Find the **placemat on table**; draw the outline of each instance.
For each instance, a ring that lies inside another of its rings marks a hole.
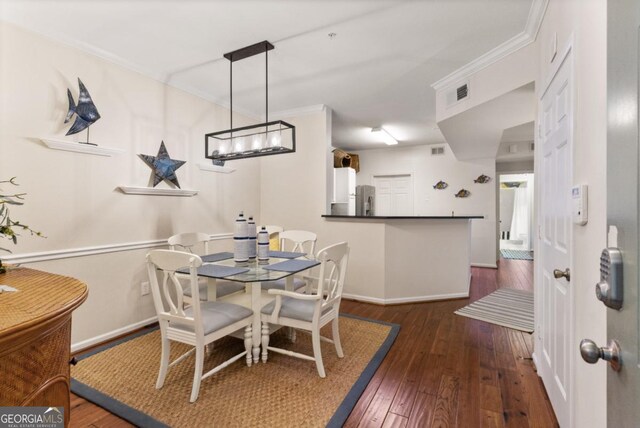
[[[198,271],[198,275],[215,278],[222,278],[246,272],[250,270],[247,268],[209,264],[199,266]],[[183,268],[176,271],[178,272],[183,273],[189,273],[189,268]]]
[[[271,270],[287,272],[295,272],[303,270],[321,264],[317,261],[313,260],[304,260],[292,259],[270,265],[264,267],[265,270]]]
[[[275,251],[269,251],[269,257],[278,258],[295,259],[306,255],[306,253],[300,252]]]
[[[218,252],[220,253],[215,253],[202,256],[201,257],[202,261],[205,262],[210,263],[224,260],[232,258],[234,254],[230,252]]]

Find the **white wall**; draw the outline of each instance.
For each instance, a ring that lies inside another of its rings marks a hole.
[[[499,196],[500,200],[499,203],[500,207],[499,220],[499,230],[502,232],[506,231],[510,231],[513,214],[515,192],[514,189],[504,189],[500,188],[499,192]]]
[[[443,156],[431,156],[431,146],[415,146],[406,148],[398,147],[357,151],[360,157],[360,172],[356,174],[357,185],[373,185],[373,175],[386,175],[411,174],[413,178],[414,216],[450,216],[453,212],[457,215],[483,215],[485,219],[472,221],[472,265],[496,267],[496,187],[493,181],[485,184],[473,183],[475,179],[483,173],[495,180],[495,159],[484,159],[458,162],[447,145]],[[472,193],[468,198],[455,198],[455,193],[463,187]],[[432,187],[441,179],[450,185],[444,190],[437,190]]]
[[[523,173],[534,172],[534,161],[532,160],[513,161],[507,162],[502,162],[499,160],[497,160],[496,165],[496,173]]]
[[[0,116],[3,122],[0,132],[0,179],[17,176],[22,190],[28,194],[25,206],[12,208],[13,217],[43,232],[47,239],[23,236],[12,250],[17,254],[65,250],[73,248],[103,246],[167,238],[174,233],[197,230],[213,234],[231,232],[233,219],[240,209],[260,216],[260,160],[235,161],[236,172],[229,175],[201,171],[196,163],[204,160],[204,133],[226,128],[228,124],[228,111],[214,104],[98,58],[5,23],[0,23]],[[151,296],[140,297],[139,285],[146,277],[144,262],[145,249],[35,263],[28,266],[79,278],[89,286],[89,299],[74,313],[72,341],[78,342],[151,317],[154,313]],[[123,149],[124,153],[110,158],[47,149],[38,137],[54,136],[60,139],[73,141],[74,137],[64,137],[69,125],[62,124],[67,111],[67,86],[77,99],[77,77],[81,78],[90,92],[102,117],[91,128],[91,141],[103,146]],[[199,189],[199,194],[192,198],[125,195],[114,189],[121,185],[148,186],[151,170],[137,157],[139,153],[155,155],[163,139],[171,157],[188,162],[176,172],[182,188]]]
[[[596,299],[593,286],[599,279],[599,254],[606,245],[606,139],[607,121],[606,100],[607,34],[606,29],[607,17],[606,2],[601,0],[566,0],[550,2],[537,41],[540,59],[537,88],[540,92],[550,78],[549,47],[553,39],[557,35],[559,55],[573,36],[574,74],[574,166],[573,176],[574,184],[589,184],[589,221],[587,226],[573,226],[572,271],[571,281],[575,295],[575,331],[574,340],[569,349],[574,349],[572,363],[575,367],[573,391],[575,395],[574,426],[580,426],[606,427],[606,382],[607,364],[590,365],[583,362],[577,349],[581,338],[589,338],[598,343],[606,343],[607,320],[605,306]]]
[[[525,141],[502,143],[500,145],[496,157],[498,162],[518,161],[522,161],[526,160],[533,161],[533,151],[530,147],[533,142],[533,138],[531,141]],[[510,153],[511,146],[515,146],[516,150],[516,153]]]

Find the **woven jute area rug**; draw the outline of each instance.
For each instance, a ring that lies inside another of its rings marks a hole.
[[[194,370],[194,358],[190,357],[170,368],[163,388],[158,391],[155,387],[160,358],[160,332],[155,329],[96,350],[79,357],[80,361],[71,370],[73,392],[101,406],[138,426],[205,427],[306,427],[341,426],[351,411],[395,339],[399,329],[398,325],[347,316],[340,316],[340,331],[345,358],[339,359],[332,344],[322,341],[322,352],[327,378],[321,379],[317,374],[315,363],[270,352],[268,362],[247,367],[243,359],[202,381],[198,401],[189,403]],[[214,343],[214,349],[205,356],[205,372],[243,349],[243,341],[232,338],[225,338]],[[313,355],[310,335],[298,331],[296,343],[289,341],[282,329],[272,335],[271,344],[298,352]],[[171,361],[190,348],[185,345],[172,342]],[[330,325],[323,332],[324,336],[331,337]]]

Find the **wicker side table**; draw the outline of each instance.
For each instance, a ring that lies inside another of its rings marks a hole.
[[[86,285],[77,279],[25,268],[14,268],[0,275],[0,284],[7,285],[16,288],[17,292],[0,292],[0,389],[0,406],[39,406],[64,407],[65,425],[68,425],[70,413],[70,371],[69,367],[71,334],[71,312],[85,301],[88,294]]]

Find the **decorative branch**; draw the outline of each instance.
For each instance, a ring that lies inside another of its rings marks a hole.
[[[12,193],[4,194],[0,189],[0,237],[7,239],[13,242],[13,244],[17,244],[17,240],[20,235],[18,232],[29,232],[31,236],[46,237],[40,232],[32,229],[31,227],[11,218],[9,208],[10,205],[23,205],[22,199],[23,201],[26,193]],[[8,180],[0,181],[0,184],[10,184],[14,186],[20,186],[16,181],[16,177],[13,177]],[[1,251],[11,252],[9,249],[0,247]],[[0,261],[0,273],[5,271]]]

